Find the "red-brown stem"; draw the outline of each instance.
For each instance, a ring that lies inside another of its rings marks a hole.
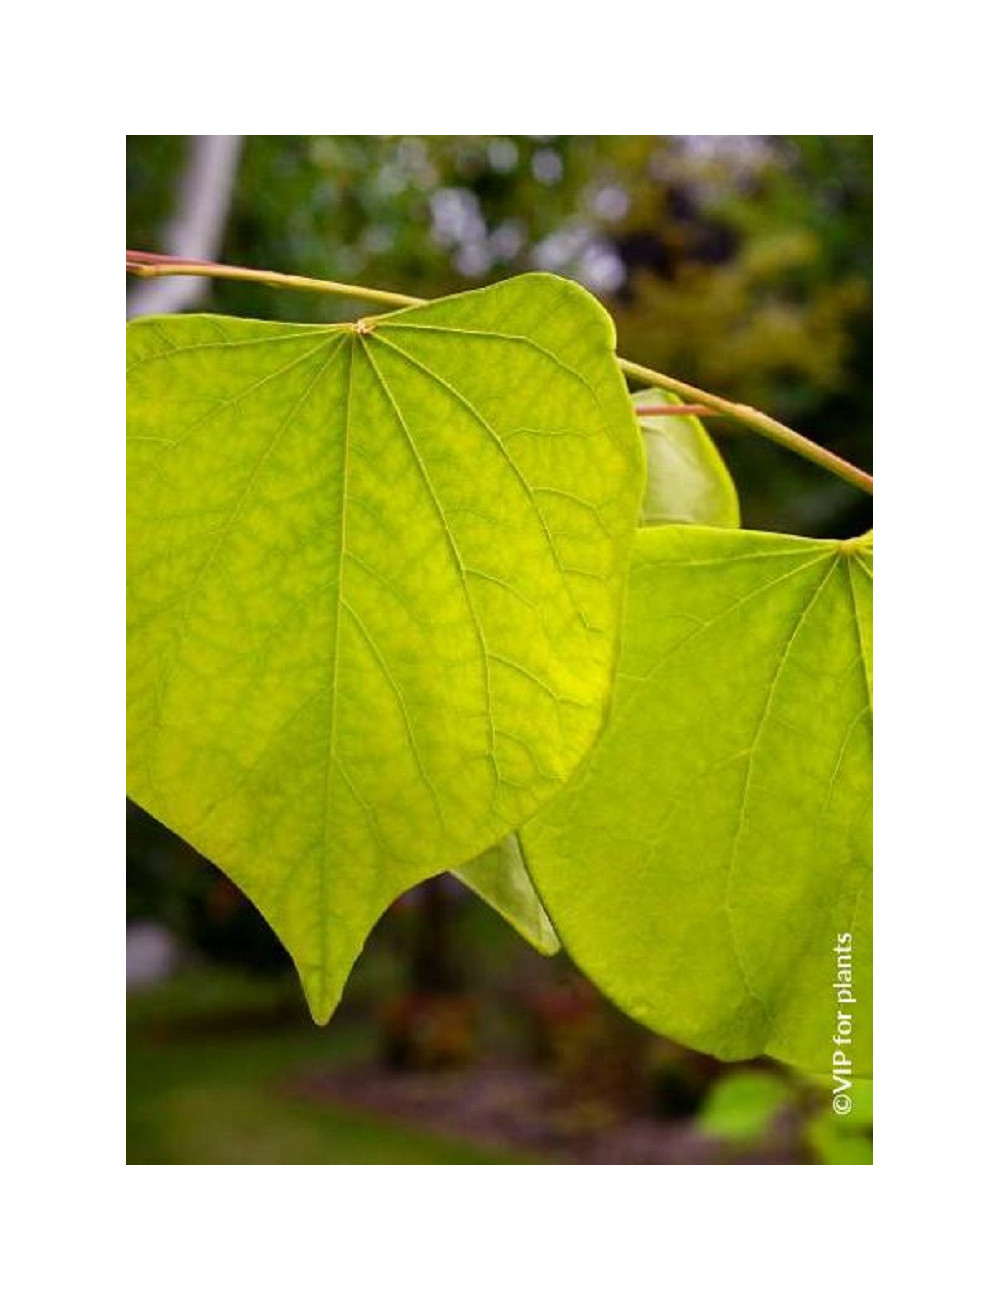
[[[635,414],[641,416],[671,415],[669,416],[690,415],[702,417],[716,416],[720,413],[700,404],[674,404],[672,405],[661,405],[639,406],[635,407]]]

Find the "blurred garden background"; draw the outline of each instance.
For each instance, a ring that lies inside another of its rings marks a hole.
[[[850,1118],[832,1116],[827,1079],[810,1080],[766,1061],[728,1067],[657,1037],[622,1017],[561,955],[543,959],[451,876],[428,882],[393,905],[369,940],[331,1025],[321,1031],[310,1022],[290,962],[259,915],[214,867],[131,804],[128,809],[128,1159],[130,1163],[870,1163],[870,1088],[861,1087]],[[254,136],[244,137],[127,137],[127,246],[369,285],[427,297],[479,286],[534,268],[575,278],[602,299],[616,321],[620,354],[773,414],[866,469],[871,467],[872,138],[859,136],[419,137]],[[724,420],[709,425],[737,482],[745,526],[827,537],[851,537],[871,527],[871,499]],[[268,319],[331,321],[353,314],[350,301],[235,282],[140,281],[129,285],[129,313],[191,308]]]

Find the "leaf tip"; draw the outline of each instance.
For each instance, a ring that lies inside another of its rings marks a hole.
[[[342,985],[332,986],[329,980],[320,972],[305,973],[300,970],[299,975],[310,1016],[316,1026],[322,1029],[329,1023],[341,999]]]

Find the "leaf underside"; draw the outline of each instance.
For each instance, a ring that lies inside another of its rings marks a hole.
[[[293,326],[205,316],[144,319],[129,325],[129,792],[135,800],[218,864],[247,893],[292,953],[315,1019],[328,1019],[364,939],[387,905],[419,880],[467,862],[531,816],[573,772],[600,730],[609,702],[628,559],[642,487],[642,451],[605,311],[585,292],[554,277],[532,274],[486,289],[346,326]]]
[[[528,943],[547,956],[559,951],[561,945],[550,920],[526,870],[517,835],[511,834],[453,874],[509,923]]]
[[[527,866],[564,945],[584,971],[631,1015],[665,1035],[726,1060],[766,1053],[808,1070],[829,1071],[838,1008],[852,1016],[849,1054],[856,1074],[871,1072],[872,537],[842,544],[739,531],[668,525],[640,531],[633,556],[621,658],[610,725],[572,780],[520,833]],[[836,999],[838,934],[851,933],[851,1001]]]
[[[740,510],[735,486],[720,453],[699,419],[691,415],[644,415],[639,417],[647,458],[647,482],[642,514],[644,524],[683,523],[736,528],[740,526]],[[653,388],[632,393],[632,401],[637,408],[677,404],[680,399],[668,390]]]

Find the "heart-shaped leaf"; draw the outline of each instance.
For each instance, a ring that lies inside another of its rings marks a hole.
[[[606,716],[617,649],[623,589],[642,487],[642,452],[606,313],[586,292],[556,277],[534,275],[352,325],[298,326],[199,316],[139,320],[129,325],[129,791],[135,800],[218,864],[252,899],[292,953],[316,1020],[328,1019],[366,934],[389,902],[419,880],[469,860],[522,823],[561,786],[590,748]]]
[[[727,1060],[769,1054],[808,1070],[830,1071],[836,1035],[855,1075],[871,1071],[872,535],[845,544],[750,532],[669,525],[639,531],[634,552],[615,700],[608,728],[572,781],[520,833],[528,869],[566,949],[592,979],[636,1019],[688,1045]]]

